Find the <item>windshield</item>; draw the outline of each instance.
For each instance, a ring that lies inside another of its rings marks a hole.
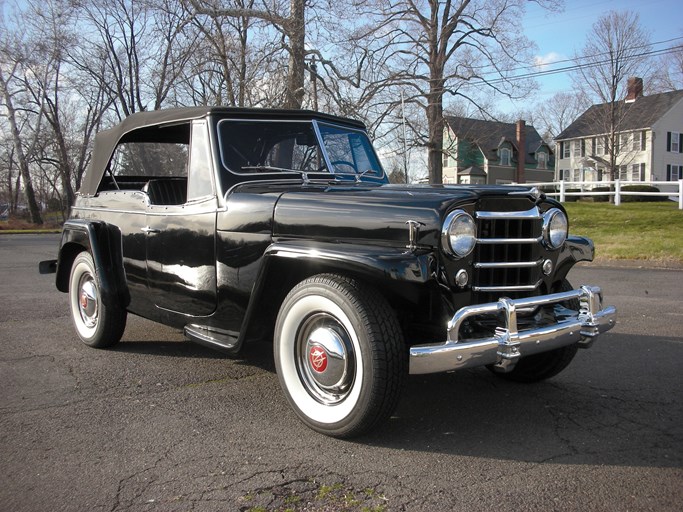
[[[219,123],[219,137],[222,162],[225,167],[236,173],[248,173],[272,171],[318,172],[327,169],[311,122],[277,122],[224,120]]]
[[[383,177],[383,172],[368,138],[364,131],[310,121],[286,121],[232,120],[224,119],[219,122],[218,129],[221,159],[224,167],[235,173],[331,173],[339,176],[370,177]],[[323,144],[322,149],[316,131],[320,134]]]
[[[318,126],[328,158],[332,167],[331,173],[340,174],[359,174],[369,176],[378,177],[382,175],[382,170],[371,143],[364,132],[342,127],[320,123]]]

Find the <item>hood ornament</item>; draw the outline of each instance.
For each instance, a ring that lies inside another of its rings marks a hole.
[[[424,223],[417,221],[413,220],[409,220],[405,222],[408,226],[409,232],[409,244],[405,247],[411,252],[415,252],[419,247],[417,241],[419,237],[419,233],[420,227],[425,225]]]

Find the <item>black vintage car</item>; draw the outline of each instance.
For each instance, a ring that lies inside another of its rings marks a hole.
[[[56,271],[56,288],[68,294],[73,322],[80,340],[93,347],[109,347],[121,340],[128,312],[182,329],[189,339],[234,355],[253,339],[273,340],[276,368],[283,389],[296,414],[311,428],[334,437],[350,437],[370,430],[391,415],[407,375],[485,366],[503,378],[531,382],[554,376],[569,364],[579,347],[588,347],[595,337],[613,327],[617,310],[603,306],[599,287],[571,288],[565,276],[576,262],[593,260],[593,244],[586,238],[570,236],[564,207],[532,188],[517,186],[390,186],[362,123],[314,112],[199,107],[139,113],[97,136],[90,166],[62,235],[58,260],[40,263],[43,272]]]

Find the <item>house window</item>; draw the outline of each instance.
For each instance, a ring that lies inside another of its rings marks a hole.
[[[671,165],[670,180],[671,181],[678,181],[678,180],[683,178],[683,166],[681,166]]]
[[[631,169],[631,173],[630,180],[633,181],[642,181],[640,180],[641,170],[641,164],[632,164]]]
[[[538,166],[537,164],[538,169],[547,169],[547,154],[544,152],[540,152],[538,153],[537,154],[537,158]]]
[[[573,152],[573,156],[576,157],[580,157],[581,155],[581,141],[579,140],[575,140],[572,142]]]
[[[643,132],[633,134],[633,151],[644,151],[646,148],[646,131],[641,131]]]
[[[570,141],[567,141],[563,143],[563,158],[570,158],[571,154],[570,149]]]
[[[681,153],[680,142],[680,134],[676,132],[671,132],[671,143],[670,147],[671,152],[677,153]]]
[[[573,173],[572,181],[577,182],[581,181],[581,169],[575,169],[574,168]]]
[[[598,155],[604,155],[605,151],[604,139],[602,137],[598,137],[596,140],[595,154]]]
[[[567,169],[561,171],[562,175],[562,180],[565,181],[570,181],[571,177],[571,171]]]
[[[620,166],[619,167],[619,179],[623,181],[627,181],[628,179],[628,166],[624,165]]]
[[[623,150],[627,151],[630,144],[630,134],[628,133],[623,133],[621,134],[620,135],[620,146]]]
[[[506,148],[502,148],[501,150],[500,148],[500,165],[507,166],[511,165],[510,164],[510,149]]]

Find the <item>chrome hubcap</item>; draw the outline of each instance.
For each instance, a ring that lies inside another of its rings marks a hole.
[[[305,320],[298,332],[296,345],[297,357],[297,367],[301,380],[309,394],[318,401],[325,404],[334,404],[340,402],[345,398],[352,387],[355,371],[355,361],[352,342],[346,330],[337,319],[328,314],[316,313]]]
[[[87,275],[82,278],[80,287],[79,298],[79,312],[84,325],[89,328],[95,327],[97,322],[98,310],[97,290],[95,285],[91,276]]]

